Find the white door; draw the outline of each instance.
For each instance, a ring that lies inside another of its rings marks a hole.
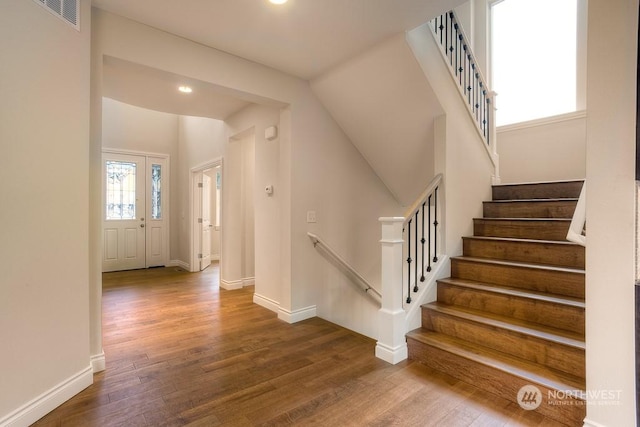
[[[104,199],[103,212],[103,271],[111,271],[135,269],[146,267],[146,234],[145,230],[146,200],[145,182],[146,168],[146,160],[144,156],[117,154],[104,154],[103,159],[103,195]]]
[[[202,256],[200,262],[200,270],[203,270],[211,264],[211,249],[212,233],[211,210],[211,178],[206,174],[202,174],[201,201],[201,240],[201,252]]]
[[[103,258],[102,267],[104,272],[126,270],[166,265],[168,252],[168,188],[164,184],[169,182],[168,175],[168,158],[147,155],[136,155],[105,152],[103,156]]]

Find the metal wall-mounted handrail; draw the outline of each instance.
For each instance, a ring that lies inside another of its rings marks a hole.
[[[328,244],[315,234],[308,232],[307,235],[311,240],[315,248],[320,247],[337,262],[342,269],[346,270],[347,275],[365,292],[365,294],[374,300],[380,305],[382,301],[382,297],[381,293],[368,283],[368,281],[361,275],[343,258],[332,248]]]

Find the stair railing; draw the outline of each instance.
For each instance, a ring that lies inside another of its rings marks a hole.
[[[497,94],[490,89],[471,48],[471,45],[460,24],[454,11],[449,11],[437,17],[431,21],[429,26],[437,43],[454,81],[482,140],[495,169],[494,178],[495,183],[499,183],[499,168],[497,151],[496,111],[496,102]]]
[[[582,187],[581,191],[567,235],[566,240],[582,245],[586,247],[586,228],[585,230],[586,222],[586,181]]]
[[[368,281],[361,275],[329,245],[318,236],[310,232],[306,233],[316,249],[320,251],[332,261],[336,267],[340,270],[369,297],[381,305],[382,301],[382,297],[381,293],[368,283]]]
[[[382,226],[382,306],[379,312],[379,337],[376,347],[376,356],[391,363],[396,363],[407,358],[407,350],[405,336],[407,329],[407,319],[411,304],[416,306],[413,296],[420,291],[421,284],[427,285],[434,282],[432,275],[436,263],[443,257],[439,254],[444,253],[442,234],[444,224],[442,188],[443,174],[438,174],[431,182],[417,200],[407,210],[404,217],[384,217],[379,219]]]
[[[406,293],[403,293],[403,299],[406,304],[412,304],[412,295],[418,292],[420,288],[419,283],[425,282],[427,274],[432,271],[433,265],[439,261],[438,253],[439,230],[442,210],[439,206],[438,197],[443,175],[438,174],[414,203],[405,212],[403,228],[403,239],[406,243],[403,252],[406,257],[406,266],[403,273],[403,279],[406,286]]]

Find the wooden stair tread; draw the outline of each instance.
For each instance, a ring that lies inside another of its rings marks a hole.
[[[585,388],[585,381],[573,375],[553,370],[544,366],[505,354],[479,345],[473,344],[457,338],[419,328],[408,333],[407,338],[432,346],[480,364],[494,368],[520,378],[530,383],[542,385],[550,389],[575,391],[578,396]]]
[[[543,222],[547,221],[560,222],[571,222],[571,218],[566,218],[544,217],[539,218],[519,217],[479,217],[477,218],[473,218],[474,220],[489,221],[515,221],[538,222]]]
[[[559,180],[537,181],[527,181],[512,183],[507,183],[495,184],[491,187],[502,188],[506,187],[525,186],[529,185],[536,186],[550,184],[559,184],[580,183],[584,183],[584,179],[570,179],[566,180]]]
[[[504,237],[482,236],[466,236],[462,239],[468,239],[490,241],[495,241],[518,242],[539,244],[558,245],[572,246],[579,247],[583,247],[576,243],[568,241],[547,240],[539,239],[529,239],[510,237]],[[494,220],[497,218],[486,218],[489,219]]]
[[[571,220],[567,218],[548,217],[515,217],[512,215],[504,215],[500,216],[491,216],[483,218],[477,218],[473,219],[473,234],[476,236],[485,236],[515,238],[536,239],[541,239],[557,241],[566,241],[568,231],[570,226]]]
[[[473,236],[463,237],[463,254],[467,256],[490,259],[499,259],[503,260],[575,268],[585,268],[585,247],[572,242],[548,239],[549,235],[534,236],[521,236],[505,233],[506,235]]]
[[[545,264],[528,263],[522,262],[508,261],[497,259],[484,258],[461,256],[456,257],[451,257],[452,260],[456,259],[466,261],[489,264],[505,266],[525,268],[535,269],[568,273],[584,274],[586,270],[582,269],[565,267],[554,266]]]
[[[491,292],[511,296],[532,299],[547,302],[571,306],[579,308],[585,308],[585,303],[583,299],[567,296],[554,295],[549,293],[530,290],[524,290],[520,288],[490,284],[480,282],[466,279],[450,278],[437,280],[438,282],[447,283],[456,286]]]
[[[483,202],[482,217],[473,219],[473,236],[463,238],[463,255],[451,257],[451,277],[437,280],[437,301],[422,305],[422,328],[407,333],[410,358],[414,359],[515,402],[515,396],[522,385],[537,384],[544,394],[553,390],[574,391],[578,397],[585,388],[585,335],[584,331],[585,303],[585,251],[583,246],[565,240],[585,180],[564,180],[530,183],[517,183],[492,186],[492,200]],[[581,404],[558,407],[552,405],[539,407],[536,411],[567,425],[582,424],[586,408]]]
[[[482,202],[485,203],[493,203],[497,204],[508,203],[533,203],[556,202],[577,202],[579,198],[537,198],[533,199],[502,199],[487,201]]]
[[[422,305],[422,308],[469,321],[534,337],[544,340],[579,349],[584,350],[585,346],[584,337],[576,333],[539,324],[516,319],[504,316],[471,309],[467,308],[434,302]]]

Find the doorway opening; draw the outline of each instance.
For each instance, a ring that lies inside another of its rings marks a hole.
[[[191,169],[191,201],[192,245],[190,267],[190,271],[194,272],[201,271],[210,266],[212,262],[219,261],[221,257],[222,227],[222,220],[221,216],[222,208],[222,159],[217,159]]]

